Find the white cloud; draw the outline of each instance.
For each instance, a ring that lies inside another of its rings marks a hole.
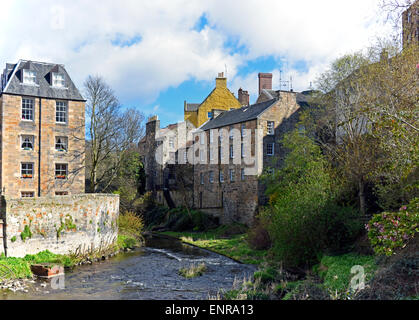
[[[321,1],[290,1],[266,0],[228,1],[148,0],[144,1],[128,0],[121,2],[107,0],[98,2],[84,0],[64,1],[42,0],[8,2],[0,0],[2,16],[0,35],[0,63],[13,62],[21,58],[26,59],[64,63],[79,88],[88,74],[102,74],[124,102],[135,99],[145,103],[152,103],[161,92],[171,86],[176,86],[189,79],[213,81],[214,76],[228,64],[228,75],[235,93],[240,86],[254,95],[257,90],[257,72],[236,78],[237,70],[250,59],[265,56],[287,57],[291,64],[296,61],[305,60],[309,67],[307,72],[295,71],[295,89],[309,85],[316,72],[320,72],[325,64],[338,55],[364,47],[375,33],[383,32],[374,15],[376,6],[379,0],[365,1],[358,0],[348,1],[325,0]],[[248,47],[248,53],[228,53],[224,46],[229,37],[237,37],[241,45]],[[125,41],[139,36],[141,41],[130,46],[114,46],[111,41],[119,37]],[[211,25],[198,32],[192,28],[205,12]]]

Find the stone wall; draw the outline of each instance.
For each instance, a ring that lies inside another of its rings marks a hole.
[[[47,249],[53,253],[64,254],[76,251],[85,252],[92,249],[96,250],[107,247],[116,241],[118,232],[117,221],[119,214],[119,196],[107,194],[81,194],[75,195],[33,198],[3,198],[2,212],[5,224],[4,248],[7,256],[23,257],[27,254],[34,254]]]

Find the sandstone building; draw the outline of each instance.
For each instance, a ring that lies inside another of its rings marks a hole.
[[[85,143],[85,101],[71,79],[63,65],[48,63],[21,60],[15,64],[7,64],[1,77],[0,106],[0,139],[0,184],[2,195],[13,198],[20,197],[37,197],[53,195],[67,195],[84,193],[85,189],[84,157]]]
[[[294,129],[298,120],[299,111],[307,106],[307,96],[310,92],[299,93],[290,91],[272,90],[272,74],[259,73],[259,96],[255,105],[249,105],[249,93],[240,88],[238,92],[238,99],[232,99],[227,94],[225,102],[214,105],[203,103],[197,110],[197,115],[203,110],[212,112],[194,123],[202,123],[197,129],[190,121],[189,104],[185,109],[185,122],[170,125],[161,129],[157,116],[150,118],[146,128],[146,135],[139,145],[145,165],[147,190],[153,192],[158,202],[169,206],[188,206],[211,214],[219,218],[220,223],[242,222],[240,223],[251,224],[258,207],[266,202],[264,193],[265,188],[259,179],[261,173],[280,167],[284,152],[279,142],[284,133]],[[193,122],[200,117],[192,118]],[[236,107],[239,100],[240,107]]]
[[[240,108],[242,104],[227,87],[227,79],[223,73],[219,73],[216,79],[216,85],[213,91],[206,97],[202,103],[187,103],[185,100],[184,107],[184,120],[192,123],[197,128],[220,112],[228,110]],[[244,97],[247,92],[243,92],[243,98],[240,95],[239,99],[246,99]]]

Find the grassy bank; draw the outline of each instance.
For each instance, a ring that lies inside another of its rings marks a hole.
[[[160,233],[175,237],[183,241],[183,242],[192,244],[202,248],[210,250],[224,255],[247,264],[259,264],[263,262],[267,252],[266,250],[255,250],[251,248],[246,240],[248,234],[244,233],[234,234],[229,235],[232,226],[222,226],[215,229],[202,232],[175,232],[169,231]]]

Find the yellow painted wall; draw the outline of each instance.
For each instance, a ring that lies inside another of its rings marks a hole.
[[[184,119],[188,120],[192,123],[197,127],[199,127],[207,121],[208,121],[208,112],[210,112],[214,109],[221,110],[227,110],[240,108],[242,107],[240,103],[235,96],[231,93],[227,87],[227,82],[226,78],[216,78],[216,86],[213,90],[199,107],[199,109],[195,112],[184,112]]]

